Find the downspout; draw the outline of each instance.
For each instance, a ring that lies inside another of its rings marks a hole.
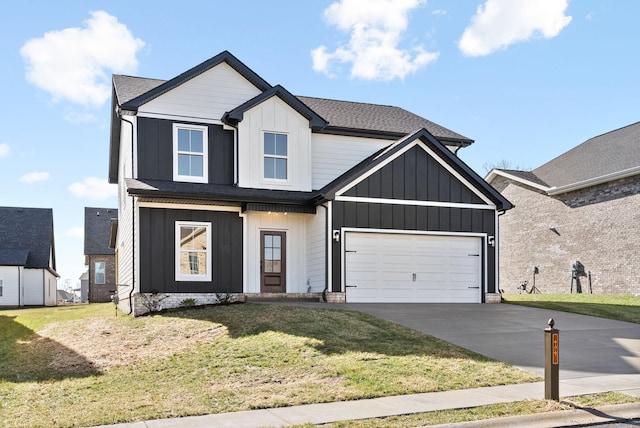
[[[234,159],[235,163],[234,168],[234,176],[233,185],[238,187],[239,177],[239,127],[228,123],[227,125],[234,129]]]
[[[325,250],[325,285],[324,289],[322,293],[322,298],[324,302],[327,302],[327,298],[328,286],[329,282],[328,279],[329,271],[328,267],[329,259],[328,261],[329,255],[329,243],[327,237],[329,230],[329,224],[328,209],[326,205],[322,204],[318,205],[325,209],[325,228],[324,232]]]
[[[135,271],[136,273],[135,264],[135,196],[131,195],[132,207],[132,273],[132,279],[131,290],[129,294],[129,311],[128,315],[131,315],[133,312],[133,303],[132,298],[135,288]],[[125,119],[120,114],[120,119],[125,122],[131,125],[131,177],[134,178],[134,123]]]
[[[505,214],[507,210],[498,210],[498,214],[496,220],[496,228],[494,240],[495,246],[494,253],[495,261],[495,265],[494,270],[495,268],[496,286],[496,290],[500,295],[502,301],[502,295],[500,287],[500,281],[499,274],[500,276],[499,262],[500,258],[499,257],[499,217]]]

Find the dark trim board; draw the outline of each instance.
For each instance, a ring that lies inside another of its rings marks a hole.
[[[177,209],[153,208],[139,208],[139,256],[140,272],[139,281],[141,293],[157,292],[162,293],[243,293],[243,222],[237,212],[213,211],[197,211]],[[212,268],[212,282],[175,282],[175,221],[192,221],[211,222]]]

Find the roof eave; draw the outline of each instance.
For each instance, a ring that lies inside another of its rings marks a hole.
[[[627,178],[640,174],[640,166],[639,166],[605,175],[558,187],[552,187],[547,191],[548,195],[553,196],[601,184],[616,180]]]

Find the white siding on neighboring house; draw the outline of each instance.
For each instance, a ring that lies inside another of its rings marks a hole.
[[[44,305],[44,292],[45,294],[44,285],[44,269],[24,269],[23,274],[23,288],[22,305]]]
[[[52,274],[46,270],[44,272],[44,306],[55,306],[57,303],[57,278]]]
[[[18,306],[21,302],[19,292],[20,277],[22,268],[17,266],[0,266],[0,279],[2,283],[2,294],[0,297],[0,306]]]
[[[260,231],[286,231],[286,293],[306,293],[307,287],[305,248],[306,215],[298,214],[270,213],[263,212],[249,212],[247,216],[247,254],[247,277],[245,281],[245,293],[260,293]]]
[[[322,134],[313,134],[311,143],[312,163],[312,189],[318,190],[377,151],[392,144],[394,141],[377,139],[334,135]]]
[[[244,187],[273,189],[297,191],[311,191],[311,131],[309,127],[309,121],[276,96],[274,96],[245,112],[243,120],[239,123],[239,186]],[[263,178],[264,171],[263,156],[263,132],[280,133],[287,135],[287,180],[267,180]]]
[[[197,119],[209,119],[220,120],[225,112],[229,111],[261,93],[258,89],[227,64],[223,62],[218,65],[186,82],[170,91],[141,106],[137,113],[142,116],[150,114]]]
[[[306,234],[307,238],[306,247],[307,278],[309,283],[310,292],[322,292],[325,287],[325,278],[326,274],[325,270],[326,248],[326,222],[327,210],[319,206],[317,209],[317,214],[313,216],[307,216],[306,227]]]

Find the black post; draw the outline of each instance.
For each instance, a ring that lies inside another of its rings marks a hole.
[[[544,333],[544,347],[545,369],[545,399],[559,401],[559,330],[553,328],[555,323],[551,317],[548,322],[549,327],[545,328]]]

